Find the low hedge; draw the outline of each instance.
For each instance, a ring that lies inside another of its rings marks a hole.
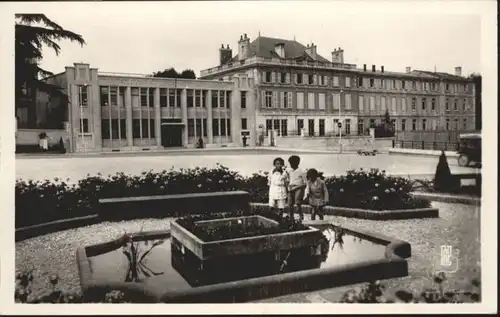
[[[149,171],[134,176],[121,173],[105,176],[99,174],[79,180],[77,184],[68,185],[69,179],[64,180],[58,179],[41,181],[17,180],[15,186],[16,210],[16,228],[52,221],[95,214],[99,198],[111,198],[225,191],[243,190],[248,192],[253,202],[267,203],[268,199],[267,172],[258,172],[249,177],[245,177],[221,165],[214,168],[171,169],[158,172]],[[430,200],[413,198],[410,194],[413,185],[409,180],[399,177],[388,176],[385,172],[374,169],[368,171],[362,170],[357,171],[351,170],[345,175],[325,179],[330,196],[330,205],[342,207],[378,210],[413,209],[430,207]]]

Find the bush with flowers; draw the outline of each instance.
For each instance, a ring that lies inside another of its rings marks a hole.
[[[69,184],[69,179],[63,180],[56,178],[52,181],[31,181],[17,180],[15,187],[16,211],[16,228],[58,220],[96,214],[99,198],[109,198],[210,192],[242,190],[249,192],[252,202],[267,203],[268,197],[267,172],[258,172],[247,178],[221,165],[214,168],[171,169],[158,172],[149,171],[134,176],[121,173],[105,176],[101,174],[94,176],[89,175],[75,184]],[[369,171],[348,171],[346,175],[331,177],[325,179],[330,195],[330,204],[334,206],[375,210],[411,209],[430,207],[430,201],[413,198],[410,194],[413,185],[405,178],[387,176],[384,171],[373,169]]]

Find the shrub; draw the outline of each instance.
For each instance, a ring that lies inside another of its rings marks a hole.
[[[109,198],[209,192],[243,190],[248,192],[252,202],[268,203],[267,172],[258,172],[249,177],[245,177],[218,164],[214,169],[198,168],[163,171],[158,173],[150,171],[134,176],[119,173],[105,177],[99,174],[79,180],[77,184],[70,185],[65,181],[59,179],[40,181],[30,181],[17,180],[15,187],[16,209],[16,228],[29,225],[93,214],[97,213],[98,202],[99,198]],[[336,177],[324,178],[330,194],[330,204],[336,206],[377,210],[408,209],[430,207],[430,202],[426,200],[416,199],[411,196],[412,184],[405,178],[387,176],[384,171],[372,170],[368,171],[348,171],[346,175]]]
[[[446,156],[444,151],[441,151],[441,154],[439,158],[438,165],[437,164],[434,180],[434,189],[438,191],[443,191],[448,192],[453,191],[460,187],[459,180],[452,175]]]

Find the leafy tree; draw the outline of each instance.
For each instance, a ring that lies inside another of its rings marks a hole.
[[[170,68],[162,71],[155,72],[151,75],[152,77],[171,78],[177,78],[192,79],[196,79],[196,76],[194,71],[190,69],[183,70],[180,74],[174,68]]]
[[[40,63],[43,57],[42,49],[44,45],[54,50],[58,56],[61,49],[58,42],[62,40],[67,40],[79,43],[82,47],[85,43],[82,36],[65,29],[42,14],[16,14],[15,33],[15,85],[16,107],[25,104],[28,108],[28,123],[33,125],[36,121],[36,108],[34,110],[37,91],[46,93],[50,96],[67,98],[61,87],[47,83],[43,78],[53,75],[53,73],[40,67]]]

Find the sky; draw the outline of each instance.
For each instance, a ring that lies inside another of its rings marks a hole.
[[[41,67],[55,73],[63,71],[65,66],[71,66],[75,62],[85,62],[103,72],[142,73],[147,74],[174,66],[178,71],[188,68],[193,69],[197,75],[204,69],[218,65],[220,44],[234,46],[233,55],[237,53],[237,42],[241,34],[247,33],[251,40],[255,39],[258,35],[296,40],[304,44],[313,43],[317,45],[318,53],[331,61],[331,50],[340,47],[344,48],[344,62],[361,65],[383,65],[387,71],[404,71],[408,65],[413,69],[434,70],[453,73],[456,66],[461,66],[463,75],[481,71],[481,19],[479,15],[463,10],[453,10],[458,2],[452,1],[438,7],[433,6],[431,2],[421,1],[412,6],[412,1],[398,5],[393,1],[385,2],[351,2],[331,1],[237,2],[222,1],[218,2],[165,2],[61,3],[37,4],[43,13],[65,28],[82,35],[87,44],[81,48],[79,44],[61,41],[62,53],[57,57],[53,51],[45,49]]]

